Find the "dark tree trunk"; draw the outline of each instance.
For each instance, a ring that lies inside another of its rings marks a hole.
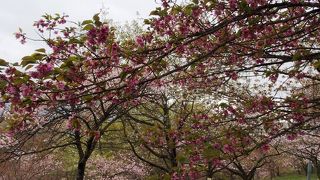
[[[76,133],[76,144],[78,149],[79,157],[76,180],[84,180],[85,174],[85,170],[87,161],[91,155],[95,147],[96,143],[93,136],[90,136],[90,137],[87,142],[85,147],[85,151],[83,151],[80,140],[80,135],[77,131]]]
[[[234,180],[234,177],[232,173],[230,173],[229,180]]]
[[[84,178],[85,171],[86,165],[86,161],[80,160],[78,163],[77,171],[77,175],[76,180],[83,180]]]
[[[315,160],[314,166],[315,166],[316,175],[318,180],[320,180],[320,165],[318,161],[319,160]]]
[[[280,170],[279,166],[276,166],[276,171],[277,169],[276,174],[278,176],[280,176]]]
[[[244,175],[240,177],[243,179],[241,180],[250,180],[248,176]]]
[[[248,174],[244,174],[240,177],[244,180],[253,180],[254,178],[255,172],[251,172]]]
[[[209,161],[208,165],[207,174],[207,178],[213,178],[213,174],[214,174],[213,170],[214,168],[211,161],[210,163]]]

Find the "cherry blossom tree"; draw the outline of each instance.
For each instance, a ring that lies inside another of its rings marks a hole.
[[[144,65],[147,57],[140,55],[129,55],[144,48],[139,41],[127,39],[122,42],[117,39],[115,29],[106,22],[101,22],[98,15],[93,16],[93,20],[86,20],[76,26],[63,26],[66,22],[66,16],[54,15],[56,16],[46,15],[34,24],[40,34],[41,40],[48,44],[49,52],[44,49],[38,49],[34,54],[24,57],[18,65],[1,61],[6,68],[1,75],[1,105],[9,104],[10,108],[4,114],[2,134],[6,135],[5,146],[5,160],[14,156],[20,156],[70,146],[76,148],[79,158],[77,179],[84,179],[86,163],[94,150],[99,140],[109,128],[121,115],[117,110],[120,106],[124,108],[138,103],[140,98],[145,94],[144,89],[147,82],[142,82],[151,72],[139,67]],[[30,139],[40,134],[47,134],[43,140],[45,147],[28,149],[23,148]],[[24,43],[28,37],[21,31],[15,35]]]
[[[239,171],[238,175],[242,176],[246,179],[250,179],[254,177],[256,170],[265,164],[267,159],[279,153],[267,154],[271,148],[265,140],[269,138],[264,128],[257,128],[257,124],[250,122],[253,121],[244,117],[239,118],[233,114],[236,110],[224,103],[218,103],[223,100],[228,101],[241,101],[233,93],[234,88],[220,92],[216,92],[206,97],[204,92],[192,95],[188,93],[184,96],[187,91],[176,86],[165,88],[164,92],[158,91],[152,96],[148,96],[143,103],[129,111],[121,118],[123,122],[124,134],[135,155],[143,161],[165,173],[167,173],[174,177],[185,178],[195,178],[204,177],[213,178],[216,173],[224,169],[228,169],[234,174],[232,165],[236,164],[243,169],[252,167],[249,172],[245,171]],[[237,92],[243,96],[239,97],[245,98],[247,95]],[[202,98],[198,99],[199,94]],[[262,122],[254,120],[258,123]]]
[[[113,26],[105,22],[101,22],[98,15],[75,25],[66,24],[66,15],[46,15],[34,24],[38,30],[41,38],[48,46],[49,50],[39,49],[32,55],[24,57],[20,63],[12,65],[1,59],[0,64],[5,68],[1,74],[1,106],[9,106],[2,121],[1,146],[8,158],[69,146],[75,147],[79,155],[77,179],[83,179],[87,161],[96,148],[99,141],[113,124],[126,116],[127,121],[122,125],[131,126],[131,132],[140,133],[131,123],[144,122],[145,120],[130,115],[130,111],[145,105],[149,106],[155,101],[150,98],[156,89],[166,88],[171,84],[175,84],[187,94],[196,94],[197,102],[208,99],[210,105],[201,105],[205,108],[211,108],[207,116],[201,112],[195,112],[190,119],[190,136],[186,136],[180,143],[189,143],[195,147],[187,153],[189,162],[187,169],[192,170],[206,161],[215,159],[215,165],[225,161],[233,154],[244,155],[244,152],[254,152],[262,148],[267,149],[272,140],[284,136],[293,141],[305,129],[318,129],[316,121],[320,114],[319,96],[308,96],[306,92],[295,93],[296,88],[304,88],[308,85],[298,82],[311,80],[319,84],[319,1],[313,0],[260,0],[256,1],[246,0],[241,1],[229,0],[193,0],[180,3],[170,0],[161,0],[161,6],[152,11],[149,18],[145,20],[146,30],[135,37],[121,38]],[[182,174],[171,171],[178,165],[176,161],[177,142],[171,147],[169,142],[174,142],[176,133],[166,132],[172,128],[165,123],[172,121],[164,119],[170,114],[161,113],[160,128],[148,129],[151,134],[157,134],[159,129],[162,134],[156,141],[162,140],[164,147],[147,148],[150,153],[154,155],[165,149],[169,150],[163,163],[171,162],[166,169],[173,179]],[[23,149],[24,145],[40,132],[50,135],[43,140],[48,145],[43,149]],[[26,34],[21,30],[14,35],[23,43],[29,40]],[[197,178],[197,171],[189,171],[195,173],[187,176]],[[137,149],[136,144],[130,143],[131,149]],[[213,164],[208,161],[207,165],[212,169]],[[141,146],[150,146],[144,142]],[[177,130],[178,124],[173,128]]]
[[[260,134],[265,141],[258,144],[259,147],[275,138],[284,135],[289,139],[294,139],[305,125],[319,117],[319,105],[318,97],[311,97],[304,93],[297,94],[292,92],[294,86],[305,87],[299,81],[311,79],[317,83],[319,82],[318,61],[318,26],[316,22],[319,15],[319,1],[211,1],[199,0],[188,2],[182,5],[174,2],[163,0],[161,6],[151,13],[154,17],[146,21],[151,27],[155,35],[166,37],[160,39],[159,48],[163,48],[162,56],[169,61],[176,60],[174,68],[170,71],[159,75],[159,77],[173,72],[176,74],[175,79],[181,84],[195,90],[203,89],[204,86],[224,86],[233,81],[249,83],[252,89],[257,88],[264,89],[258,86],[266,86],[264,91],[257,92],[237,101],[227,101],[225,108],[226,117],[232,117],[240,122],[248,124],[248,131],[255,129],[261,129]],[[313,124],[312,128],[317,128],[317,124]],[[236,130],[230,133],[235,134]]]
[[[318,49],[317,22],[319,2],[315,1],[223,1],[213,1],[197,0],[181,5],[174,2],[163,0],[162,5],[150,14],[155,16],[145,22],[150,24],[154,36],[165,37],[160,39],[158,45],[162,50],[162,59],[170,62],[175,60],[173,69],[158,76],[160,77],[170,73],[183,70],[182,73],[177,73],[175,78],[182,84],[187,84],[190,88],[199,89],[197,85],[201,82],[206,85],[218,81],[227,82],[245,79],[252,85],[256,79],[272,87],[266,89],[265,99],[269,99],[270,103],[279,106],[269,107],[273,112],[278,111],[288,112],[286,121],[294,127],[302,123],[301,115],[304,115],[303,121],[313,120],[320,113],[307,114],[302,110],[314,106],[318,107],[317,99],[308,98],[301,94],[292,96],[290,91],[298,80],[307,79],[319,80],[319,73],[315,69],[318,65]],[[265,98],[257,94],[255,99]],[[263,109],[256,107],[257,113]]]

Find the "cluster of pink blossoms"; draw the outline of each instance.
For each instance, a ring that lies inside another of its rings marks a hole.
[[[45,29],[46,30],[52,30],[59,24],[64,24],[66,23],[66,19],[68,16],[66,15],[53,17],[49,15],[46,15],[44,19],[40,19],[40,20],[35,22],[34,25],[38,30],[39,32],[43,33]]]
[[[41,63],[43,64],[39,64],[36,68],[36,71],[34,71],[30,72],[31,77],[35,78],[39,78],[40,79],[48,75],[53,70],[54,66],[52,63]]]
[[[16,39],[20,40],[21,45],[22,44],[25,44],[26,42],[26,34],[21,32],[19,32],[15,33],[15,35]]]
[[[109,33],[109,27],[105,25],[102,26],[97,28],[93,28],[87,32],[87,42],[89,46],[93,46],[105,43],[108,37]]]

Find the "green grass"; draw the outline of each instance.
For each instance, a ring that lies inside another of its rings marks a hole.
[[[291,174],[286,174],[288,175],[283,175],[279,177],[276,177],[275,180],[306,180],[306,176],[305,175]],[[316,175],[312,175],[311,178],[311,180],[317,180]]]

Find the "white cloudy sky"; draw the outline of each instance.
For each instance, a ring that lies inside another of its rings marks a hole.
[[[33,22],[39,19],[43,14],[64,13],[70,15],[69,19],[75,21],[79,21],[91,18],[94,14],[99,12],[103,6],[106,8],[109,14],[108,18],[113,19],[115,22],[124,23],[138,18],[137,12],[139,12],[139,18],[145,18],[149,13],[152,10],[160,4],[156,4],[155,0],[2,0],[0,8],[0,58],[5,59],[11,62],[17,62],[24,56],[29,54],[42,45],[38,43],[28,42],[24,45],[21,45],[15,38],[13,34],[20,27],[28,34],[34,35],[35,32],[32,26]]]

